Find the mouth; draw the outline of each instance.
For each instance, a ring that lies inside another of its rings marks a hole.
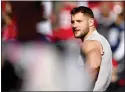
[[[74,30],[74,33],[76,33],[80,31],[81,30]]]

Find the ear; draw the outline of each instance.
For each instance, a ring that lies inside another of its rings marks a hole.
[[[90,27],[94,25],[94,20],[95,19],[91,18],[89,20],[89,25]]]

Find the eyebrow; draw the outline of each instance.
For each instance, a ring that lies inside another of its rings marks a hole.
[[[78,20],[80,19],[76,20],[75,21],[80,22],[84,21],[82,20]],[[71,20],[71,23],[75,23],[74,22],[74,20]]]
[[[82,22],[84,20],[75,20],[78,22]]]

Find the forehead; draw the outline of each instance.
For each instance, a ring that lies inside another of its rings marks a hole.
[[[73,15],[71,15],[72,20],[79,20],[87,18],[88,17],[84,15],[84,14],[80,12],[78,13],[77,13]]]

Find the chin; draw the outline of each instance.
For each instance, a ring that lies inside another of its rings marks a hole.
[[[75,35],[75,38],[81,38],[81,36]]]
[[[74,34],[75,38],[81,38],[82,36],[81,32],[78,32]]]
[[[84,38],[86,36],[84,35],[74,35],[76,39],[77,38]]]

